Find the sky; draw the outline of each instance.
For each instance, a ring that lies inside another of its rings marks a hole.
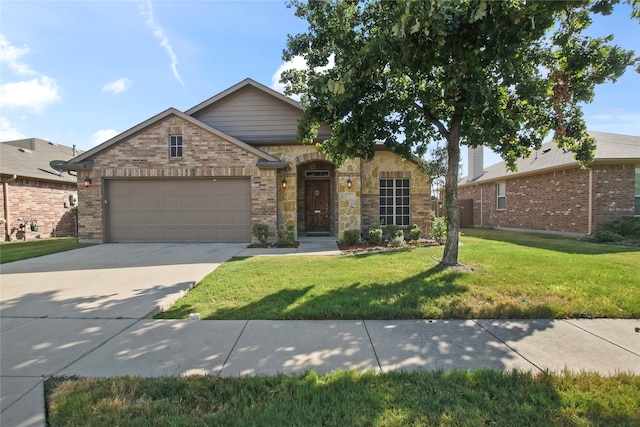
[[[308,26],[282,1],[157,1],[144,0],[100,1],[0,1],[0,141],[34,137],[69,146],[75,145],[81,150],[87,150],[171,107],[184,111],[249,77],[280,92],[279,73],[288,66],[281,58],[288,34],[304,33]],[[640,75],[631,68],[616,83],[598,86],[594,102],[583,107],[588,130],[640,136]],[[614,35],[616,44],[640,54],[640,22],[630,19],[630,7],[620,4],[612,16],[597,18],[589,30],[592,35]],[[485,150],[485,166],[498,162],[501,158]],[[467,163],[465,149],[462,163]]]

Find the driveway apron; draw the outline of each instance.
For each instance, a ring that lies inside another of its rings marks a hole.
[[[176,300],[213,270],[245,248],[246,244],[105,244],[6,264],[0,267],[0,367],[2,383],[0,389],[0,422],[3,426],[44,425],[44,400],[42,383],[45,378],[58,373],[94,351],[138,322],[172,305]]]

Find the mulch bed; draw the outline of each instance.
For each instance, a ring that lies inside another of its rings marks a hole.
[[[434,240],[430,239],[421,239],[418,241],[405,241],[405,245],[401,246],[395,246],[384,240],[380,245],[372,245],[367,243],[366,241],[359,245],[345,245],[338,243],[339,248],[343,254],[359,254],[391,251],[410,248],[436,246],[442,246]]]
[[[253,243],[248,245],[247,247],[250,248],[298,248],[298,247],[300,243],[301,242],[297,241],[293,243],[295,244],[289,245],[280,245],[270,244],[262,245],[258,243]]]

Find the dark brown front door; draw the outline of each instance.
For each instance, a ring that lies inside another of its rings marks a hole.
[[[329,197],[329,180],[309,180],[305,182],[305,227],[307,232],[330,232]]]

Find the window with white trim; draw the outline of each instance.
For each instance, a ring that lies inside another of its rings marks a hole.
[[[170,135],[170,158],[181,158],[183,155],[183,140],[182,135]]]
[[[506,182],[496,183],[497,204],[496,209],[499,210],[505,210],[506,208]]]
[[[404,178],[402,179],[380,179],[380,221],[382,225],[389,225],[408,226],[410,223],[410,190],[409,179]]]
[[[640,167],[636,167],[635,170],[635,214],[636,216],[640,216]]]

